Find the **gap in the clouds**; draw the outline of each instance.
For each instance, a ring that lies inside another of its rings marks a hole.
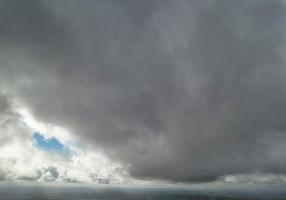
[[[50,138],[47,138],[43,135],[37,132],[36,132],[34,133],[33,133],[32,137],[35,142],[36,147],[44,151],[50,152],[52,153],[56,153],[60,155],[70,157],[72,154],[71,150],[70,150],[61,143],[58,139],[54,137]]]

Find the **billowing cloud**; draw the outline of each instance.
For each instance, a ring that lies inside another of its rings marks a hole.
[[[284,1],[169,1],[163,0],[141,1],[82,1],[76,0],[55,2],[34,0],[24,1],[2,0],[0,4],[0,65],[2,90],[17,99],[41,121],[68,129],[70,133],[88,148],[98,148],[114,160],[128,166],[129,172],[133,177],[181,181],[207,181],[231,174],[245,174],[258,173],[285,174],[286,161],[285,146],[286,141],[285,80],[285,28],[286,10]]]
[[[31,121],[31,119],[26,119],[28,112],[19,111],[19,105],[15,104],[11,97],[1,93],[0,98],[0,132],[1,130],[0,140],[1,144],[0,149],[0,180],[13,180],[42,181],[49,182],[53,181],[60,182],[82,182],[105,183],[131,183],[132,181],[128,175],[125,168],[119,163],[110,161],[101,151],[94,152],[82,147],[73,140],[73,137],[60,137],[65,144],[60,143],[58,139],[51,136],[56,133],[57,127],[48,126],[38,121],[36,126]],[[45,131],[44,135],[32,133],[36,127],[39,130]],[[53,141],[52,145],[48,147],[45,141]]]

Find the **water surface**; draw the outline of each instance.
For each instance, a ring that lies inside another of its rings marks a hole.
[[[11,200],[145,200],[143,199],[150,200],[265,200],[286,199],[286,187],[282,184],[245,185],[241,184],[202,184],[187,186],[122,186],[100,185],[72,184],[50,184],[12,183],[2,182],[0,185],[0,199]]]

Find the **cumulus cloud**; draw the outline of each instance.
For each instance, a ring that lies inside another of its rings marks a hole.
[[[20,101],[41,121],[68,129],[72,135],[91,149],[97,147],[114,160],[128,166],[131,176],[144,179],[153,178],[178,181],[205,181],[214,180],[227,174],[262,173],[284,174],[286,163],[285,144],[286,140],[285,129],[286,112],[284,108],[286,98],[285,89],[285,27],[286,9],[283,1],[172,1],[161,0],[143,1],[81,1],[77,0],[65,1],[30,0],[26,1],[2,0],[0,4],[0,45],[1,69],[0,80],[2,89]],[[47,177],[52,176],[53,172],[48,171]]]
[[[70,154],[65,156],[56,152],[46,151],[38,147],[32,137],[34,130],[43,131],[44,136],[48,138],[57,133],[58,127],[54,127],[50,125],[46,125],[34,119],[32,115],[25,109],[19,110],[19,105],[15,104],[13,99],[4,94],[0,94],[0,129],[1,133],[0,138],[1,143],[0,150],[0,180],[24,180],[29,181],[60,182],[82,182],[105,183],[131,183],[131,180],[124,168],[120,163],[112,162],[101,152],[90,151],[85,148],[79,147],[73,137],[69,137],[67,131],[57,135],[63,140],[65,147],[70,149]]]

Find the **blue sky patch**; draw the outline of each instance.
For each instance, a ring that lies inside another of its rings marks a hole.
[[[58,139],[54,137],[50,138],[45,138],[42,134],[38,133],[34,133],[32,136],[32,137],[35,142],[36,146],[40,149],[44,151],[48,151],[60,154],[66,156],[70,156],[71,152],[71,151],[62,144]]]

